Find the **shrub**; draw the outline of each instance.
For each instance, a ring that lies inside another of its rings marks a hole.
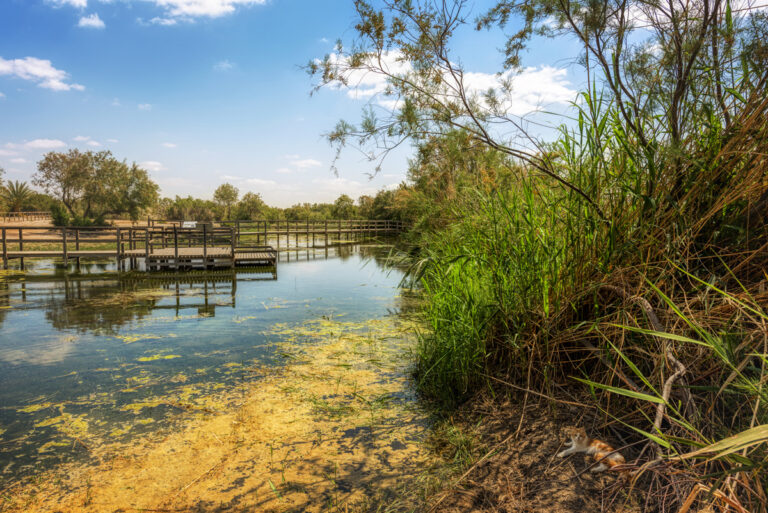
[[[57,203],[53,203],[51,207],[52,223],[53,221],[54,226],[68,226],[70,223],[70,216],[68,211],[61,204]]]

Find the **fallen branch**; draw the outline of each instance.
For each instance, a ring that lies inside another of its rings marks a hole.
[[[675,356],[669,348],[667,342],[659,337],[655,337],[663,349],[666,361],[676,370],[664,383],[662,390],[662,402],[658,403],[656,411],[656,415],[653,423],[656,432],[661,433],[661,427],[674,383],[684,375],[687,369]],[[613,285],[603,284],[599,288],[611,291],[619,296],[626,301],[631,301],[638,305],[643,311],[648,318],[653,330],[660,333],[666,332],[664,328],[650,303],[645,298],[638,296],[632,296],[622,289]],[[655,447],[655,457],[658,461],[662,456],[661,446],[656,442],[651,442]],[[690,401],[690,396],[686,398]]]

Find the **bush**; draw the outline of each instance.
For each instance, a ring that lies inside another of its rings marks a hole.
[[[51,207],[51,211],[52,219],[54,226],[68,226],[70,223],[70,216],[67,210],[62,205],[58,203],[54,203]]]
[[[90,218],[78,215],[72,218],[71,226],[86,227],[93,227],[110,226],[111,224],[105,219],[104,215],[100,215],[95,218]]]

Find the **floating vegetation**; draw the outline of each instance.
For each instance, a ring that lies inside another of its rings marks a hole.
[[[416,406],[408,377],[407,356],[413,342],[411,325],[393,318],[376,319],[358,323],[322,318],[297,324],[279,323],[266,332],[276,350],[293,356],[282,368],[253,368],[262,378],[226,388],[219,383],[184,385],[162,395],[144,397],[120,405],[119,410],[134,415],[134,420],[112,426],[98,445],[90,445],[93,457],[89,462],[72,463],[50,472],[50,479],[39,479],[7,492],[6,511],[48,511],[53,507],[66,511],[193,509],[207,503],[222,509],[270,511],[325,511],[331,506],[342,511],[384,504],[393,509],[414,507],[416,499],[403,491],[409,478],[414,479],[433,463],[419,442],[427,429],[426,415]],[[160,409],[187,414],[179,428],[157,437],[150,434],[125,442],[136,427],[153,424]],[[49,427],[59,426],[71,436],[89,431],[81,416],[62,413],[50,421]],[[230,361],[222,369],[235,369],[248,366]],[[44,450],[52,450],[65,441],[53,441]],[[39,403],[40,410],[56,405]],[[131,381],[147,383],[144,376]]]
[[[160,360],[168,360],[177,358],[181,358],[181,355],[169,354],[166,355],[160,354],[150,356],[137,358],[137,361],[144,362],[148,362]]]
[[[122,335],[114,334],[113,337],[124,342],[124,343],[129,344],[139,341],[152,340],[157,340],[165,338],[176,338],[178,335],[171,333],[160,336],[162,335],[150,334],[140,334]]]

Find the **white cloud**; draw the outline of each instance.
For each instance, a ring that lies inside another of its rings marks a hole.
[[[77,142],[81,142],[93,147],[98,147],[102,144],[98,142],[93,139],[89,136],[85,136],[79,135],[73,138],[73,140]]]
[[[112,106],[117,107],[121,106],[120,100],[118,98],[114,98],[111,103]]]
[[[139,166],[149,171],[157,172],[166,170],[166,167],[161,163],[157,161],[145,161],[140,163],[139,162]]]
[[[0,149],[0,157],[8,157],[13,156],[19,154],[15,151],[2,149]]]
[[[18,164],[23,164],[27,162],[27,160],[23,158],[14,158],[10,160],[11,163]]]
[[[0,92],[0,99],[2,99],[6,97],[6,95],[4,93]]]
[[[276,182],[272,180],[267,180],[256,178],[245,179],[245,183],[252,185],[261,186],[267,186],[272,187],[277,186],[277,182]]]
[[[221,72],[230,70],[234,68],[236,64],[226,59],[216,63],[213,67],[215,71],[219,71]]]
[[[178,146],[174,143],[169,142],[165,142],[161,145],[167,148],[175,148]]]
[[[291,161],[291,165],[299,169],[306,169],[314,167],[318,167],[322,166],[322,162],[311,158],[309,159],[305,159],[295,160]]]
[[[377,192],[377,188],[371,185],[367,185],[360,182],[339,177],[334,178],[316,178],[311,182],[314,186],[315,193],[320,197],[337,197],[341,194],[346,194],[354,198],[364,194],[372,195]]]
[[[26,149],[49,150],[63,148],[67,146],[65,142],[55,139],[34,139],[36,140],[29,141],[23,144],[23,147]]]
[[[152,110],[152,105],[147,103],[143,104],[138,104],[137,107],[139,110],[148,111]]]
[[[93,13],[93,14],[86,16],[81,17],[78,23],[78,27],[84,28],[105,29],[105,24],[100,18],[97,13]]]
[[[367,99],[385,92],[387,88],[387,79],[382,74],[373,72],[363,69],[354,69],[346,73],[347,86],[339,82],[332,85],[334,87],[347,90],[347,94],[350,98],[357,99]],[[389,73],[395,75],[409,73],[412,69],[411,63],[403,60],[401,51],[390,51],[383,54],[381,61],[381,66]],[[344,67],[348,62],[346,57],[342,57],[337,53],[332,53],[329,57],[332,64],[337,64]]]
[[[6,60],[0,57],[0,76],[7,75],[34,82],[40,87],[50,89],[55,91],[84,90],[84,86],[73,83],[67,83],[69,76],[67,72],[54,68],[50,60],[39,59],[32,57],[28,57],[21,59],[16,59]]]
[[[150,24],[164,26],[172,26],[177,24],[177,20],[175,19],[158,17],[154,17],[148,21]]]
[[[576,91],[570,88],[566,69],[546,66],[530,67],[518,73],[510,71],[502,74],[475,72],[464,72],[463,79],[465,89],[471,95],[475,95],[483,102],[481,96],[490,90],[494,91],[499,100],[501,113],[519,116],[541,110],[548,104],[567,104],[576,98]],[[384,75],[363,69],[354,69],[345,73],[346,85],[340,82],[332,83],[331,87],[345,90],[349,98],[372,101],[388,109],[398,108],[401,99],[387,95],[388,83]],[[396,76],[410,73],[413,69],[410,63],[403,60],[401,51],[390,51],[382,56],[381,65],[388,73]],[[332,64],[337,63],[343,68],[346,64],[344,58],[334,53],[329,57]],[[456,94],[446,85],[443,92],[446,96]],[[454,83],[453,77],[447,75],[445,79],[447,83]]]
[[[107,139],[107,142],[112,143],[117,143],[120,141],[116,139]]]
[[[87,0],[47,0],[52,4],[57,7],[61,7],[67,5],[72,7],[79,8],[83,9],[87,7]]]
[[[282,167],[275,170],[275,173],[280,174],[289,174],[293,173],[293,170],[289,168]]]
[[[235,181],[239,181],[244,179],[243,178],[239,176],[229,175],[221,175],[219,178],[223,180]]]
[[[262,5],[266,3],[266,0],[151,0],[159,7],[165,8],[166,16],[173,18],[184,18],[207,17],[214,18],[233,13],[238,6]]]
[[[541,66],[540,68],[530,67],[525,69],[519,73],[508,72],[501,75],[469,72],[464,74],[464,82],[467,89],[470,93],[481,94],[490,90],[494,90],[501,101],[501,109],[504,113],[520,116],[533,112],[541,110],[546,106],[552,104],[568,104],[576,98],[576,91],[570,88],[570,83],[567,79],[567,70],[563,68],[556,68],[549,66]]]

